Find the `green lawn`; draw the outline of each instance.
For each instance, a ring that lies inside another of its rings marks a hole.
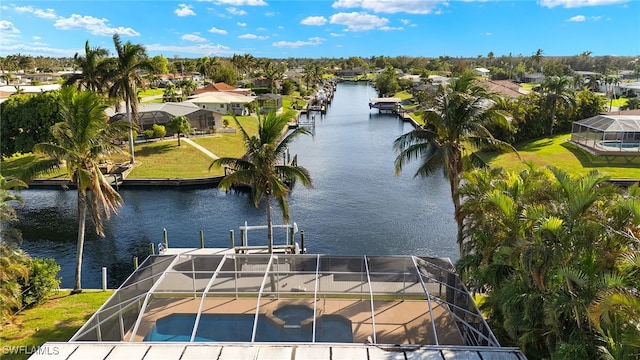
[[[143,98],[144,97],[149,96],[160,95],[164,94],[164,89],[158,88],[154,89],[146,89],[138,93],[138,96]]]
[[[531,161],[540,166],[552,165],[562,169],[572,174],[585,174],[594,169],[615,179],[640,179],[640,155],[634,158],[594,156],[584,151],[567,141],[571,134],[563,134],[552,137],[528,142],[516,146],[521,158],[520,160],[514,153],[484,153],[479,155],[491,166],[500,167],[510,171],[520,171],[526,168],[524,161]]]
[[[135,150],[136,166],[126,178],[130,179],[153,178],[196,178],[216,176],[223,172],[207,171],[212,159],[205,155],[200,151],[185,142],[181,142],[181,146],[179,148],[177,139],[173,140],[164,140],[136,145]]]
[[[26,346],[30,352],[33,346],[37,347],[48,341],[64,342],[69,340],[73,335],[104,302],[112,295],[113,291],[85,291],[76,295],[69,295],[69,291],[62,291],[50,297],[46,303],[31,309],[26,310],[16,315],[12,323],[3,325],[0,334],[0,346],[3,352],[1,358],[8,360],[16,360],[27,359],[30,355],[25,353],[13,354],[5,354],[11,347]]]

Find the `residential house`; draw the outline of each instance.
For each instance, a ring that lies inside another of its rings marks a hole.
[[[490,70],[486,69],[487,68],[477,67],[479,68],[475,68],[474,71],[476,75],[484,78],[488,78],[490,74]]]
[[[192,102],[201,108],[220,113],[227,114],[231,112],[236,115],[249,115],[249,110],[246,106],[255,100],[255,96],[238,94],[230,92],[206,92],[192,97],[188,102]]]
[[[169,122],[172,116],[185,116],[189,121],[193,129],[206,132],[214,132],[222,127],[222,117],[225,113],[204,109],[194,103],[188,102],[168,102],[164,103],[152,103],[139,106],[138,111],[138,123],[142,130],[152,128],[153,124],[165,125]],[[111,117],[113,119],[118,119],[126,117],[126,113],[118,113]],[[170,129],[166,130],[170,133]]]
[[[261,113],[265,113],[269,112],[273,110],[277,112],[282,109],[282,95],[277,94],[266,93],[268,94],[263,94],[257,97],[257,99]]]

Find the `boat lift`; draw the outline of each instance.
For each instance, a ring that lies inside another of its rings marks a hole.
[[[304,253],[304,232],[301,230],[300,243],[295,242],[295,234],[299,232],[297,224],[295,222],[292,224],[284,224],[272,225],[272,229],[286,229],[285,244],[276,244],[275,237],[274,240],[273,249],[274,253],[299,254]],[[259,225],[249,226],[246,220],[244,226],[239,227],[240,232],[241,246],[235,246],[235,240],[232,241],[233,248],[235,249],[236,253],[250,253],[263,252],[268,250],[268,245],[249,245],[248,234],[250,230],[268,230],[268,225]]]

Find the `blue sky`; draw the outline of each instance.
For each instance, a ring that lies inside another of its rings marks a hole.
[[[531,56],[540,48],[545,56],[576,55],[589,50],[594,55],[640,56],[640,0],[525,0],[517,1],[493,0],[293,0],[113,1],[41,1],[18,1],[2,0],[0,7],[0,56],[18,53],[36,56],[71,57],[77,52],[83,53],[85,40],[89,40],[91,46],[101,46],[113,52],[112,34],[119,33],[123,40],[144,45],[149,55],[155,56],[197,58],[204,56],[230,57],[234,54],[251,53],[254,57],[293,58],[396,56],[427,56],[474,57],[492,52],[497,56],[509,54]]]

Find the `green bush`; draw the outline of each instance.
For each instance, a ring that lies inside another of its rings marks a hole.
[[[144,134],[146,139],[151,139],[155,137],[154,130],[152,129],[147,129],[143,131],[143,135]]]
[[[153,133],[153,137],[158,138],[163,138],[166,134],[166,130],[165,126],[157,124],[153,124],[152,129]]]
[[[49,294],[53,291],[58,289],[60,285],[60,279],[56,276],[60,270],[60,267],[54,259],[42,258],[35,258],[30,265],[30,272],[28,282],[23,284],[22,304],[26,307],[43,303]]]

